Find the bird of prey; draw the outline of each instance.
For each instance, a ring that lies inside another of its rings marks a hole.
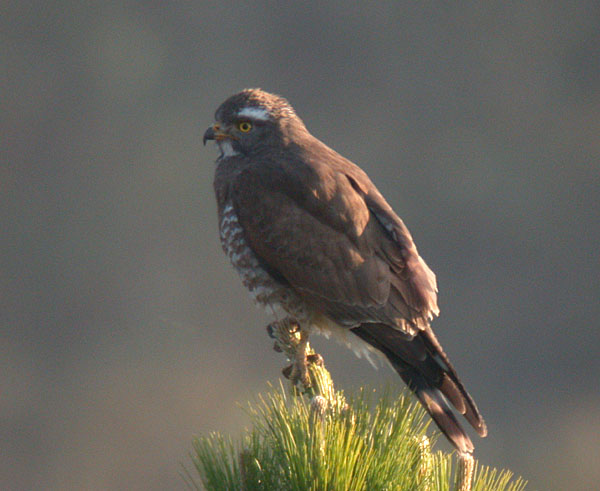
[[[488,434],[484,420],[430,327],[430,321],[438,314],[436,277],[419,255],[409,231],[363,170],[312,135],[285,98],[257,89],[247,89],[228,98],[217,109],[214,124],[205,131],[203,141],[215,140],[220,150],[214,181],[222,246],[255,301],[275,311],[282,310],[297,321],[304,340],[313,331],[340,336],[348,344],[382,354],[413,392],[451,443],[463,454],[473,453],[472,442],[457,420],[451,406],[461,413],[482,437]],[[306,359],[297,361],[298,371],[305,370]]]

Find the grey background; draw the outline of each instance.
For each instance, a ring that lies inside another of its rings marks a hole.
[[[179,464],[187,463],[193,435],[216,430],[237,435],[248,421],[239,406],[277,378],[284,359],[273,351],[263,328],[270,319],[253,306],[219,247],[212,180],[216,148],[201,146],[201,137],[220,101],[242,88],[257,86],[286,96],[314,134],[364,168],[411,229],[421,253],[438,276],[442,314],[433,326],[489,423],[490,437],[474,441],[481,462],[511,469],[531,480],[531,489],[590,490],[600,481],[599,285],[600,9],[598,2],[416,3],[411,2],[288,4],[271,2],[17,2],[2,2],[1,22],[0,309],[0,489],[183,489]],[[339,345],[320,339],[315,341],[340,388],[401,383],[387,367],[376,371]]]

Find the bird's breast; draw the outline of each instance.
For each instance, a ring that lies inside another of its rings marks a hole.
[[[220,238],[223,249],[241,278],[244,285],[249,291],[251,296],[255,302],[276,311],[282,309],[300,320],[305,316],[304,302],[298,297],[292,288],[277,281],[261,264],[259,259],[248,244],[232,203],[227,203],[222,210],[220,222]]]

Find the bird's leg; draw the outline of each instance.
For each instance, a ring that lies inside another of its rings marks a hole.
[[[308,344],[309,332],[302,329],[297,321],[290,317],[285,318],[285,319],[271,323],[267,328],[270,337],[275,339],[275,344],[274,349],[280,352],[284,352],[292,364],[283,369],[283,375],[291,381],[295,387],[300,381],[305,391],[311,387],[310,377],[308,367],[308,363],[319,363],[320,359],[322,364],[322,358],[317,354],[311,351]]]
[[[331,376],[325,367],[323,357],[312,349],[308,341],[309,331],[301,328],[299,323],[293,317],[288,317],[272,323],[267,326],[268,336],[273,339],[275,351],[284,353],[287,358],[291,363],[283,369],[283,375],[290,380],[294,394],[305,394],[313,400],[318,397],[327,401],[327,407],[346,412],[348,406],[343,396],[335,390]],[[316,405],[322,404],[324,400],[317,400]]]
[[[296,350],[291,373],[290,376],[290,380],[296,385],[298,381],[303,385],[306,390],[311,385],[308,370],[307,349],[309,333],[301,328],[299,328],[299,341]]]

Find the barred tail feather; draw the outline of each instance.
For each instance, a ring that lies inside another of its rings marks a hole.
[[[445,436],[462,453],[472,453],[474,447],[471,440],[456,419],[450,404],[463,415],[482,437],[487,434],[486,425],[473,400],[464,387],[432,331],[429,327],[412,337],[392,327],[382,324],[364,324],[352,329],[353,333],[383,353],[407,385],[415,394]]]

